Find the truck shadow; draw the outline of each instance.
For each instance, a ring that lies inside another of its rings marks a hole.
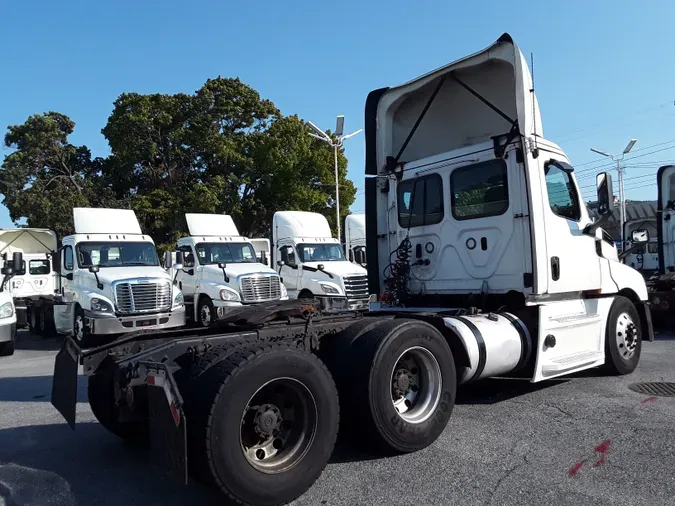
[[[528,378],[489,378],[480,381],[472,385],[468,385],[460,387],[457,393],[456,404],[463,405],[489,405],[505,401],[542,390],[554,388],[570,380],[567,378],[556,378],[532,384]]]
[[[27,330],[19,330],[16,337],[15,346],[15,350],[34,351],[59,351],[64,340],[62,336],[52,337],[44,337],[31,333]]]
[[[28,376],[26,377],[10,377],[0,378],[0,402],[50,402],[52,389],[52,376]],[[77,402],[88,403],[87,394],[87,378],[83,376],[78,376],[78,389]],[[0,458],[2,455],[2,446],[0,446]]]
[[[193,503],[207,506],[221,504],[215,494],[205,487],[190,483],[188,487],[176,482],[164,474],[147,451],[132,446],[107,433],[97,422],[77,424],[75,433],[64,423],[23,427],[0,430],[0,504],[4,498],[6,504],[48,504],[56,506],[69,506],[77,504],[96,504],[107,505],[147,503],[152,504],[179,505]]]

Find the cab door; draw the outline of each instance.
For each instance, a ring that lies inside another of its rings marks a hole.
[[[74,324],[74,312],[76,297],[74,274],[74,256],[73,245],[65,244],[60,254],[60,277],[61,275],[60,289],[61,301],[56,301],[53,308],[55,326],[58,333],[61,334],[72,335]]]
[[[283,283],[287,290],[290,298],[297,298],[300,288],[299,284],[301,283],[301,265],[299,264],[295,249],[292,244],[288,244],[278,246],[278,253],[275,258],[284,259],[285,264],[280,267],[276,267],[279,273]]]
[[[195,303],[196,287],[198,277],[194,251],[190,245],[182,245],[177,248],[183,253],[183,269],[178,272],[176,280],[177,280],[179,289],[182,291],[186,306],[190,307]]]
[[[544,276],[547,270],[547,294],[561,294],[600,289],[601,283],[600,258],[596,251],[596,238],[583,233],[585,227],[591,223],[586,207],[582,202],[580,193],[573,174],[574,170],[566,161],[550,158],[544,162],[541,176],[543,189],[543,229],[545,236],[547,259],[546,265],[540,266],[539,276]]]

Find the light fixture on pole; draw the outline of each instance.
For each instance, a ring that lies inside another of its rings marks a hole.
[[[624,156],[630,152],[636,143],[638,139],[631,139],[621,154],[617,155],[610,154],[591,147],[591,151],[611,159],[617,163],[617,168],[619,187],[620,229],[620,233],[622,248],[625,248],[624,225],[626,218],[625,198],[624,189],[624,170],[622,163]]]
[[[337,234],[338,241],[341,243],[341,228],[340,219],[339,196],[338,156],[338,149],[342,147],[344,140],[354,136],[362,131],[361,129],[343,136],[344,126],[344,115],[338,115],[336,120],[335,139],[332,138],[310,121],[306,121],[311,131],[309,135],[327,143],[334,147],[334,161],[335,181],[336,203],[336,212]]]

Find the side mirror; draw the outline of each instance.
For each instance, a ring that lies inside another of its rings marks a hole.
[[[23,268],[23,261],[22,252],[14,252],[13,254],[13,258],[12,262],[13,266],[13,271],[16,273],[20,272]]]
[[[318,270],[323,271],[324,269],[324,264],[318,264],[317,266]]]
[[[366,257],[365,252],[363,249],[359,248],[360,249],[355,250],[354,255],[355,255],[356,263],[362,265],[366,263]]]
[[[286,248],[284,248],[280,250],[281,252],[282,262],[283,260],[284,264],[288,264],[289,262],[289,256],[288,249]]]
[[[268,261],[267,257],[266,252],[262,251],[261,254],[261,263],[267,265]]]
[[[283,260],[279,260],[278,259],[277,264],[279,267],[282,267],[287,263]]]
[[[611,175],[606,172],[602,172],[597,175],[596,179],[598,210],[598,214],[601,216],[612,214],[614,207],[613,189]]]
[[[52,270],[57,273],[61,273],[61,252],[62,251],[58,250],[51,254],[51,258]]]
[[[350,249],[349,250],[349,260],[350,262],[354,262],[355,260],[355,252]]]
[[[169,250],[164,253],[163,264],[164,268],[168,270],[172,265],[172,254]]]
[[[638,244],[647,243],[649,240],[649,232],[644,229],[639,229],[633,231],[631,235],[631,240],[634,244]]]
[[[220,262],[219,261],[218,266],[221,269],[225,269],[226,267],[226,263],[224,262]]]
[[[182,266],[184,263],[184,253],[181,251],[176,251],[175,255],[176,257],[175,262],[176,264],[180,264]]]
[[[98,265],[90,265],[88,270],[92,273],[98,273],[100,270],[100,266]]]
[[[9,276],[13,274],[14,273],[14,269],[13,266],[9,265],[7,265],[3,267],[0,272],[3,276]]]

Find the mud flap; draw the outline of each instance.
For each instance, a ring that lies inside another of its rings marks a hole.
[[[649,342],[653,342],[655,338],[652,319],[651,312],[651,308],[649,303],[642,303],[642,313],[644,313],[639,316],[644,316],[644,319],[642,332],[643,336],[646,335]]]
[[[170,475],[186,484],[188,479],[187,468],[187,444],[186,421],[182,407],[182,400],[173,376],[168,371],[163,364],[144,363],[147,369],[150,437],[151,450],[161,466],[167,470]]]
[[[64,418],[74,431],[76,419],[77,386],[78,376],[78,352],[71,346],[69,341],[65,340],[55,359],[54,371],[52,388],[51,403]]]

